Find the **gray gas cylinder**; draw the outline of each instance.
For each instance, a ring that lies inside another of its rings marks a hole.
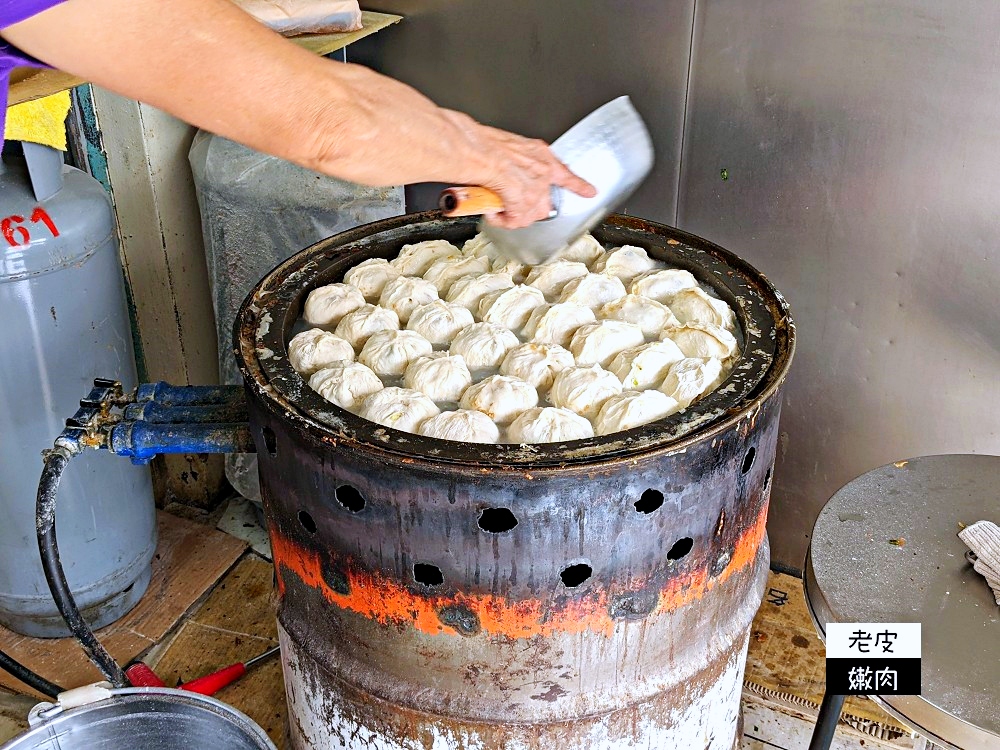
[[[405,207],[403,187],[372,188],[321,175],[207,132],[197,133],[189,154],[201,215],[217,329],[221,383],[230,384],[242,383],[232,350],[232,330],[236,314],[246,295],[264,275],[291,255],[320,240],[363,224],[402,214]],[[240,494],[260,503],[255,454],[231,454],[226,457],[226,476]]]
[[[61,637],[68,633],[51,598],[42,570],[36,542],[34,508],[43,450],[50,447],[97,377],[117,377],[131,387],[136,379],[132,341],[110,200],[101,185],[83,172],[63,164],[59,151],[24,143],[25,159],[5,156],[0,167],[0,318],[3,322],[0,389],[0,623],[20,633],[38,637]],[[148,585],[156,540],[155,510],[149,471],[106,452],[88,451],[71,461],[59,488],[57,530],[62,563],[78,606],[94,628],[117,620],[138,602]]]

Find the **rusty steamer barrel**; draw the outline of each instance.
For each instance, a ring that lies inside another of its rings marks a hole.
[[[293,747],[405,750],[569,748],[732,748],[737,744],[742,675],[751,621],[761,599],[770,560],[765,525],[778,429],[781,389],[792,357],[794,331],[784,299],[758,271],[720,247],[665,226],[621,216],[609,219],[593,233],[605,246],[631,244],[694,274],[736,310],[742,356],[725,384],[686,411],[629,431],[569,443],[526,446],[468,444],[432,439],[384,428],[337,408],[310,390],[288,363],[285,344],[310,289],[340,280],[346,269],[370,257],[393,258],[405,243],[442,238],[460,243],[476,233],[474,221],[430,213],[383,220],[321,242],[276,267],[250,294],[236,322],[236,349],[247,387],[280,599],[279,622]]]

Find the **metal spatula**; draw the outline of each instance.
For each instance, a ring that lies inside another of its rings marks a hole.
[[[654,158],[651,138],[643,121],[626,95],[612,101],[593,112],[575,125],[551,145],[552,151],[575,173],[592,184],[598,192],[594,198],[584,198],[562,188],[552,188],[553,216],[521,229],[507,230],[482,223],[481,229],[503,253],[522,262],[534,265],[544,263],[599,222],[634,191],[651,170]],[[441,194],[441,207],[447,216],[479,215],[502,211],[503,205],[498,195],[482,187],[450,188]]]

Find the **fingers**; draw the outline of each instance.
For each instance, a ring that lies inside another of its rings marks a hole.
[[[548,144],[541,140],[525,138],[516,134],[482,125],[463,117],[455,117],[456,123],[489,154],[491,167],[489,177],[481,183],[498,193],[504,201],[504,211],[485,218],[488,223],[506,229],[521,228],[549,217],[551,213],[551,186],[558,186],[588,198],[597,195],[594,187],[568,169],[554,154]]]
[[[506,229],[515,229],[525,227],[549,217],[551,212],[551,204],[547,196],[544,200],[531,202],[521,201],[510,203],[505,202],[505,209],[501,212],[484,216],[486,223]]]
[[[552,178],[553,184],[563,187],[585,198],[591,198],[596,196],[597,192],[595,187],[575,174],[564,164],[557,159],[554,159],[555,163]]]
[[[548,144],[540,140],[521,139],[525,142],[532,155],[542,164],[546,164],[550,184],[565,188],[583,197],[590,198],[596,196],[597,192],[594,186],[573,173],[568,167],[555,156]],[[510,137],[514,134],[504,134]],[[520,139],[519,135],[512,137]]]
[[[485,216],[484,219],[487,224],[505,229],[515,229],[522,228],[529,225],[534,222],[524,222],[511,218],[506,212],[502,212]]]

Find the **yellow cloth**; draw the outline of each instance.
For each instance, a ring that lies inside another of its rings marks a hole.
[[[67,150],[65,122],[70,106],[70,91],[63,91],[56,94],[12,106],[7,109],[5,127],[5,140],[25,141],[42,144],[63,151]]]

